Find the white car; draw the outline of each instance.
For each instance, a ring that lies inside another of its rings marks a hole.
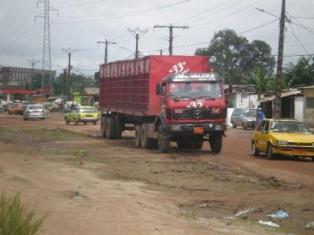
[[[49,110],[45,109],[44,105],[40,104],[31,104],[27,106],[23,114],[24,120],[35,119],[43,119],[43,120],[49,117]]]

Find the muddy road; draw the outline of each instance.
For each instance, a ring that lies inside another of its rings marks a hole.
[[[280,159],[271,161],[263,157],[251,157],[249,140],[252,132],[240,129],[228,129],[222,153],[218,155],[210,155],[208,143],[200,151],[178,151],[174,146],[168,154],[162,154],[152,150],[136,149],[133,145],[132,132],[127,132],[121,140],[102,140],[98,135],[99,125],[65,125],[62,113],[53,113],[51,119],[43,121],[23,121],[22,117],[0,114],[0,191],[12,194],[19,191],[25,204],[36,209],[38,215],[46,218],[39,234],[197,234],[314,234],[314,230],[305,228],[306,224],[314,220],[314,163],[307,160]],[[276,219],[266,216],[279,210],[283,210],[289,212],[289,217],[284,219]],[[259,224],[258,220],[269,221],[279,224],[279,229]]]

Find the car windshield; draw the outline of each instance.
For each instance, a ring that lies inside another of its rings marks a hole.
[[[79,110],[81,111],[79,112],[84,113],[94,113],[98,111],[94,108],[83,108]]]
[[[288,133],[286,132],[293,133],[299,133],[297,132],[304,133],[309,133],[309,130],[305,124],[306,123],[301,122],[297,122],[281,121],[275,121],[271,123],[270,130],[274,132],[281,132]]]
[[[39,105],[35,106],[30,106],[28,107],[31,111],[32,110],[42,109],[43,107]]]
[[[254,109],[248,109],[243,111],[243,115],[249,117],[256,117],[257,115],[257,111]]]
[[[221,98],[222,94],[220,84],[219,82],[176,82],[170,84],[170,96],[174,98],[174,99],[187,98]]]

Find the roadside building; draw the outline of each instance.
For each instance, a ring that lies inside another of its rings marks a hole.
[[[314,86],[307,86],[309,87],[304,87],[291,89],[282,91],[281,96],[281,118],[290,118],[295,119],[306,122],[310,127],[314,127]],[[270,118],[273,117],[274,111],[274,107],[275,95],[272,95],[268,97],[263,97],[260,101],[262,109],[265,113],[265,116]]]
[[[55,71],[44,70],[31,68],[13,67],[0,67],[0,96],[10,101],[10,96],[16,95],[21,96],[30,95],[38,93],[49,94],[51,93],[51,88],[49,79],[50,77],[53,79],[55,75]],[[44,74],[44,79],[41,81],[42,74]]]

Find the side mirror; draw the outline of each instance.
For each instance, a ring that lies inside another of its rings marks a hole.
[[[163,95],[163,88],[161,84],[157,84],[156,87],[156,94],[159,95]]]

